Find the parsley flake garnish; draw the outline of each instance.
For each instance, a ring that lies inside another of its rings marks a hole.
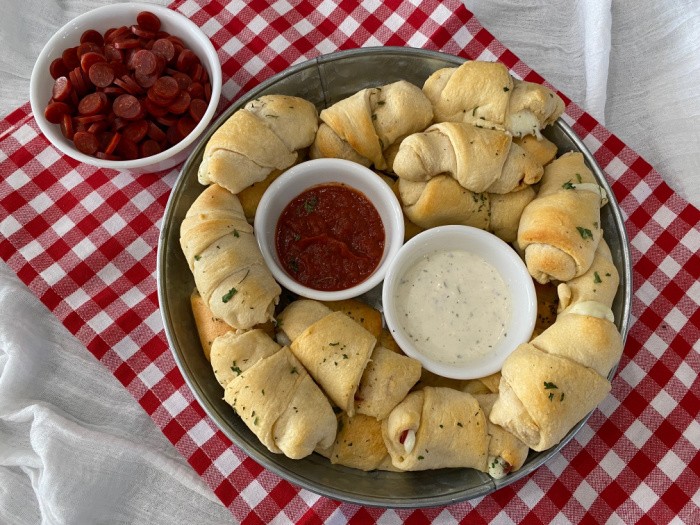
[[[226,294],[222,296],[222,303],[226,303],[231,300],[236,293],[237,293],[237,289],[235,288],[231,288]]]
[[[551,382],[546,382],[545,380],[544,384],[544,388],[548,390],[549,389],[558,389],[557,385]]]
[[[562,185],[562,188],[569,190],[571,190],[575,189],[575,187],[569,180]]]
[[[602,283],[602,281],[597,271],[595,271],[594,274],[594,283]]]
[[[593,235],[590,229],[585,228],[577,226],[576,228],[583,239],[593,239]]]

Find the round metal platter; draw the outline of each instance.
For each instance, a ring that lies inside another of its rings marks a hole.
[[[292,483],[328,497],[358,504],[399,508],[439,506],[483,496],[530,474],[560,450],[586,422],[582,420],[557,446],[540,453],[531,451],[522,469],[499,480],[472,469],[445,469],[433,471],[399,473],[379,471],[369,472],[333,465],[317,453],[301,460],[292,460],[267,450],[223,400],[223,390],[217,382],[201,348],[190,306],[190,296],[195,284],[179,245],[179,227],[188,209],[204,188],[197,182],[197,171],[207,142],[213,132],[234,112],[250,100],[266,94],[284,94],[302,97],[314,103],[320,110],[367,87],[376,87],[403,79],[421,86],[429,75],[440,68],[459,66],[465,59],[441,53],[411,48],[382,47],[357,49],[325,55],[289,68],[266,81],[231,105],[212,126],[185,163],[169,199],[162,226],[158,249],[158,294],[167,337],[176,362],[195,397],[218,427],[249,456],[266,468]],[[603,229],[620,276],[620,287],[613,306],[617,326],[624,338],[628,330],[632,288],[629,246],[620,209],[603,174],[590,153],[568,125],[560,119],[543,133],[559,147],[559,154],[569,151],[581,151],[600,184],[610,196],[610,202],[601,209]]]

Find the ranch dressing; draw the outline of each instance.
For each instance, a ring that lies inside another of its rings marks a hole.
[[[438,251],[425,255],[410,267],[400,280],[395,292],[398,318],[403,330],[420,352],[433,360],[448,364],[464,364],[487,354],[494,349],[501,339],[507,337],[506,329],[512,314],[511,298],[507,286],[495,268],[481,257],[468,251],[456,250],[452,251]]]

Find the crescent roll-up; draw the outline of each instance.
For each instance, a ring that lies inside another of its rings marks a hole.
[[[603,233],[601,226],[600,209],[607,201],[606,195],[585,163],[582,153],[570,151],[549,164],[545,169],[537,196],[523,211],[520,221],[517,238],[519,249],[523,251],[528,270],[535,280],[543,284],[551,280],[568,281],[586,272],[590,266]]]
[[[411,393],[398,405],[392,411],[382,424],[384,440],[395,467],[402,470],[413,471],[452,467],[467,467],[474,468],[483,472],[487,471],[488,446],[489,440],[486,418],[477,400],[470,394],[443,387],[426,387]]]
[[[211,185],[203,191],[188,210],[180,228],[180,243],[188,264],[193,273],[196,287],[214,316],[236,329],[247,329],[272,319],[274,308],[278,301],[281,290],[265,263],[254,236],[252,228],[246,221],[238,197],[218,185]]]
[[[218,381],[225,388],[224,399],[242,419],[247,426],[271,452],[283,454],[293,459],[304,458],[318,448],[327,448],[332,444],[337,430],[335,414],[328,400],[287,347],[281,347],[261,329],[238,333],[230,332],[216,338],[212,346],[212,367]]]
[[[504,65],[496,62],[476,61],[468,61],[458,67],[441,69],[432,74],[424,83],[423,90],[433,105],[436,122],[463,122],[477,126],[508,131],[513,136],[535,135],[539,138],[541,129],[554,122],[564,112],[564,103],[556,93],[542,85],[513,79]]]
[[[315,158],[327,157],[344,158],[369,166],[373,164],[378,169],[385,169],[387,165],[383,152],[398,140],[412,133],[425,129],[431,121],[433,116],[431,103],[425,96],[420,88],[406,81],[402,80],[385,86],[364,89],[347,98],[340,101],[321,111],[320,118],[322,122],[310,151],[310,157]]]
[[[607,376],[614,365],[618,362],[622,352],[622,337],[611,320],[612,314],[604,304],[598,303],[598,309],[576,311],[576,306],[587,306],[587,301],[575,305],[567,312],[559,315],[555,323],[530,342],[519,346],[504,362],[499,389],[499,397],[494,404],[490,417],[490,421],[507,429],[534,450],[541,451],[558,444],[574,426],[603,400],[611,388]]]
[[[441,174],[450,174],[464,188],[473,192],[507,193],[537,183],[543,175],[543,168],[526,151],[513,141],[512,136],[504,132],[488,129],[483,129],[464,123],[447,122],[433,125],[423,132],[410,135],[402,141],[393,163],[393,170],[400,178],[418,182],[424,181]]]
[[[318,127],[318,114],[314,105],[307,100],[297,97],[282,95],[267,95],[251,101],[232,115],[216,130],[207,143],[198,172],[198,179],[201,184],[217,183],[235,194],[255,183],[262,181],[274,170],[282,170],[294,164],[297,159],[298,151],[311,145]]]
[[[401,401],[420,377],[420,365],[417,360],[391,351],[377,344],[377,338],[342,311],[334,311],[318,301],[300,299],[289,304],[278,316],[278,341],[290,341],[291,349],[334,403],[350,416],[359,413],[377,418],[382,417]]]
[[[398,194],[406,218],[418,227],[427,229],[437,226],[452,224],[466,225],[490,231],[508,243],[516,240],[519,222],[523,210],[535,197],[535,192],[531,187],[505,194],[475,193],[465,189],[450,176],[441,175],[431,179],[427,182],[414,182],[403,179],[397,180]]]

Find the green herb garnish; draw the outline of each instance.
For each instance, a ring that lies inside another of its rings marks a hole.
[[[551,382],[546,382],[545,380],[544,384],[544,388],[548,390],[549,389],[558,389],[557,385]]]
[[[594,283],[602,283],[602,281],[597,271],[595,271],[594,274]]]
[[[575,187],[569,180],[562,185],[562,188],[569,190],[571,190],[575,189]]]
[[[236,293],[237,293],[237,289],[236,288],[232,288],[223,296],[222,297],[222,303],[226,303],[231,300]]]
[[[233,361],[233,363],[231,367],[231,370],[238,375],[242,374],[242,370],[237,366],[236,361]]]
[[[318,203],[318,199],[316,196],[312,196],[304,202],[304,208],[307,213],[308,214],[312,213],[316,207]]]
[[[583,239],[593,239],[593,235],[590,229],[585,228],[577,226],[576,228]]]

